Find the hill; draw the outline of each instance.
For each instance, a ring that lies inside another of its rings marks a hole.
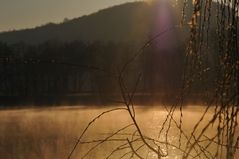
[[[166,14],[159,11],[163,9],[161,8],[166,8],[171,17],[170,19],[173,19],[174,23],[181,18],[181,12],[182,4],[178,3],[178,8],[173,8],[168,6],[161,7],[157,4],[151,4],[144,2],[131,2],[105,9],[89,15],[73,19],[59,24],[49,23],[45,25],[36,28],[13,31],[0,33],[0,41],[10,43],[23,42],[31,44],[37,44],[42,43],[48,40],[56,40],[64,42],[68,42],[76,40],[81,41],[99,41],[106,42],[110,41],[117,42],[130,42],[145,41],[145,38],[148,38],[155,28],[154,28],[158,21],[159,14]],[[189,4],[187,11],[186,16],[189,20],[191,13],[193,7]],[[211,10],[215,12],[216,8]]]
[[[46,97],[75,95],[88,93],[87,94],[93,95],[97,98],[102,98],[102,95],[115,95],[117,98],[120,91],[118,83],[110,75],[115,72],[124,67],[126,62],[131,61],[135,54],[141,46],[138,42],[144,41],[166,29],[175,25],[181,17],[180,13],[180,9],[175,8],[167,3],[161,5],[157,4],[149,4],[144,2],[126,3],[125,4],[102,10],[96,13],[78,18],[59,24],[50,24],[36,28],[4,33],[0,34],[0,69],[1,75],[0,96],[6,97],[27,97],[24,102],[34,99],[38,100]],[[155,98],[170,100],[171,95],[175,94],[180,87],[184,60],[184,41],[179,42],[180,39],[184,40],[189,34],[180,34],[175,30],[164,34],[152,42],[154,44],[142,50],[144,51],[131,62],[126,71],[127,77],[127,84],[130,88],[135,86],[135,82],[139,72],[142,72],[142,80],[139,84],[140,89],[139,94],[143,92],[147,95],[155,95]],[[187,23],[189,20],[191,10],[187,10]],[[200,92],[201,87],[195,86],[196,92]],[[166,94],[172,94],[167,97],[162,97]],[[16,99],[10,99],[10,101],[19,101]],[[185,32],[189,27],[184,27]],[[9,44],[1,43],[2,40]],[[215,59],[212,54],[212,62]]]
[[[18,31],[6,32],[0,34],[0,41],[11,43],[15,43],[21,41],[27,43],[34,44],[41,43],[48,40],[71,41],[77,40],[82,41],[134,41],[137,39],[142,39],[147,33],[149,29],[145,29],[149,23],[150,11],[150,7],[147,3],[141,2],[137,2],[133,3],[129,3],[117,6],[99,11],[90,15],[85,16],[68,21],[60,24],[56,24],[50,23],[49,24],[31,29],[19,30]]]

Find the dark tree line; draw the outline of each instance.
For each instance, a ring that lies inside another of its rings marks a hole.
[[[86,43],[78,41],[70,42],[49,41],[38,45],[28,45],[23,43],[11,44],[0,43],[0,75],[0,97],[31,97],[64,96],[100,96],[100,98],[110,96],[116,96],[120,94],[119,86],[117,81],[114,77],[118,72],[134,55],[138,50],[138,44],[131,43],[115,43],[111,42],[107,43],[98,42]],[[182,73],[184,62],[184,51],[181,46],[177,46],[175,50],[171,51],[165,50],[159,50],[156,46],[152,45],[142,51],[139,56],[128,68],[126,72],[127,84],[129,88],[134,86],[134,82],[137,77],[139,72],[143,72],[137,95],[162,100],[158,97],[172,99],[172,95],[176,95],[181,86]],[[198,90],[202,87],[196,87],[194,91]]]

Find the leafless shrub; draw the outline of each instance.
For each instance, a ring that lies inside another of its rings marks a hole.
[[[190,22],[185,17],[185,13],[187,9],[187,4],[192,2],[185,0],[182,11],[182,17],[181,24],[183,26],[188,24],[190,28],[190,39],[187,46],[185,63],[186,63],[183,77],[184,81],[182,89],[175,104],[170,107],[165,106],[165,109],[168,113],[158,133],[158,138],[152,138],[145,136],[137,121],[135,108],[133,100],[136,91],[141,78],[141,73],[139,73],[133,90],[129,90],[126,85],[125,76],[125,71],[128,67],[142,52],[146,48],[156,39],[164,33],[164,31],[147,42],[118,72],[115,77],[119,84],[122,97],[122,103],[124,103],[125,107],[113,109],[102,113],[91,121],[79,138],[68,158],[71,158],[77,146],[90,143],[96,143],[82,158],[84,158],[98,146],[106,142],[115,141],[122,143],[112,151],[106,158],[112,157],[116,152],[128,150],[119,158],[148,158],[148,153],[153,153],[156,158],[160,159],[168,156],[168,152],[169,147],[178,149],[182,154],[182,159],[193,158],[225,158],[230,159],[235,158],[235,154],[238,150],[239,141],[238,126],[239,79],[238,33],[238,16],[239,0],[234,0],[222,1],[217,0],[216,8],[217,10],[217,15],[212,16],[212,0],[193,0],[193,10]],[[102,140],[92,141],[83,141],[83,136],[96,120],[109,113],[117,110],[123,110],[127,111],[132,123],[120,129]],[[205,86],[204,91],[207,97],[204,102],[206,106],[202,115],[189,134],[185,133],[183,127],[183,99],[190,93],[190,89],[195,83],[199,83]],[[213,44],[210,44],[212,28],[211,27],[213,20],[217,25],[217,34],[215,38],[218,50],[214,50],[217,58],[217,63],[213,66],[209,64],[208,60],[211,55],[210,48]],[[179,130],[178,144],[171,143],[168,139],[173,125]],[[206,133],[212,125],[217,128],[214,136],[210,137]],[[212,107],[215,108],[214,113],[210,120],[205,122],[205,117],[209,112]],[[206,85],[211,74],[215,74],[214,85],[210,86]],[[175,110],[179,108],[180,112],[180,119],[175,119]],[[216,144],[217,150],[212,152],[208,149],[212,144]],[[123,130],[128,130],[123,139],[117,136],[121,134]],[[163,136],[165,141],[158,140]],[[167,28],[166,32],[175,28]],[[127,129],[132,126],[134,129]],[[206,94],[210,91],[210,94]],[[162,147],[166,147],[164,150]]]

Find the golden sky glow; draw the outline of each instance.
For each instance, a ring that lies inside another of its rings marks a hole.
[[[115,5],[127,2],[139,1],[137,0],[0,0],[0,31],[6,31],[14,29],[30,28],[51,22],[55,22],[57,23],[62,21],[66,17],[70,19],[95,12],[100,9],[106,8]]]

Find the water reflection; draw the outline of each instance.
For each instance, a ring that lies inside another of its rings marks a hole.
[[[91,119],[95,117],[102,112],[113,108],[111,107],[106,107],[102,108],[96,107],[87,108],[83,107],[61,107],[59,108],[23,109],[19,110],[4,110],[0,111],[0,125],[0,150],[1,158],[8,159],[52,159],[50,158],[66,159],[74,144],[85,127],[87,126]],[[117,111],[106,115],[95,122],[84,137],[84,141],[90,141],[103,139],[109,135],[115,132],[119,129],[131,123],[130,117],[126,111]],[[163,143],[165,140],[165,135],[158,136],[164,120],[168,114],[164,107],[151,107],[151,108],[140,106],[136,108],[137,114],[136,118],[143,133],[149,137],[157,139]],[[113,137],[111,141],[104,144],[93,151],[86,158],[105,158],[118,146],[124,142],[120,141],[115,141],[116,138],[124,140],[132,136],[128,133],[134,131],[133,127],[121,132],[117,136]],[[186,134],[190,134],[195,124],[201,116],[205,107],[195,106],[185,108],[183,115],[183,130]],[[174,145],[178,145],[180,132],[177,128],[175,124],[172,124],[168,136],[168,142]],[[78,158],[83,156],[95,143],[90,144],[79,145],[72,158]],[[175,147],[169,147],[169,155],[165,158],[170,159],[182,157],[182,152]],[[146,154],[149,159],[155,158],[153,153],[146,151],[146,148],[142,148],[141,153]],[[214,136],[216,132],[216,128],[211,127],[206,133],[208,137]],[[207,123],[211,118],[213,114],[213,107],[204,119],[204,123]],[[130,150],[126,149],[116,153],[112,158],[118,158]],[[179,122],[180,112],[177,110],[174,115],[175,120]],[[215,151],[215,144],[210,146],[207,150],[213,152]],[[166,151],[166,146],[162,143],[162,149]],[[162,134],[165,134],[167,129],[165,128]],[[187,141],[181,141],[183,146]],[[126,154],[125,158],[129,158],[131,156]],[[133,145],[139,147],[140,143]],[[237,151],[236,155],[239,156],[239,152]],[[235,134],[239,134],[238,130]]]

